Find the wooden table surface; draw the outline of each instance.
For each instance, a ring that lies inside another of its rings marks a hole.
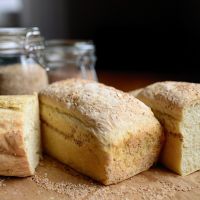
[[[179,176],[160,166],[158,167],[154,167],[131,178],[114,185],[108,186],[104,186],[78,173],[65,165],[64,165],[49,157],[45,156],[39,165],[34,176],[26,178],[0,178],[0,200],[170,200],[200,200],[200,171],[184,177]]]

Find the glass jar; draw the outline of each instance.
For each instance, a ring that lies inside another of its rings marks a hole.
[[[65,40],[50,40],[46,42],[45,57],[45,61],[47,66],[49,69],[48,74],[49,76],[49,80],[51,83],[57,81],[69,78],[80,78],[93,80],[97,81],[97,76],[95,70],[95,64],[96,60],[95,53],[95,48],[92,42],[90,41]]]
[[[0,95],[6,95],[27,94],[31,94],[39,91],[48,85],[48,78],[47,73],[43,65],[44,41],[40,34],[39,28],[0,28]]]

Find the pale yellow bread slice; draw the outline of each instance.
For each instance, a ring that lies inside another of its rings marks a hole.
[[[0,96],[0,175],[7,176],[16,176],[23,177],[33,175],[38,164],[40,155],[41,148],[40,141],[40,134],[39,111],[38,99],[37,95],[8,96]]]

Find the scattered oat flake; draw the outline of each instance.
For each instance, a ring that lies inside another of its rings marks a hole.
[[[54,182],[50,180],[49,179],[49,178],[36,175],[35,174],[32,178],[33,181],[39,186],[45,189],[50,191],[54,191],[60,194],[64,194],[69,196],[70,199],[74,199],[82,197],[82,198],[86,196],[90,193],[94,191],[95,187],[87,184],[82,183],[80,184],[75,184],[67,182]]]

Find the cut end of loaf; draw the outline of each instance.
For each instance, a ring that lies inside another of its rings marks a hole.
[[[35,96],[35,98],[30,99],[30,102],[25,106],[24,113],[24,141],[28,159],[30,170],[30,175],[33,175],[35,172],[35,168],[37,167],[41,153],[41,143],[40,128],[39,109],[39,105],[37,96]]]
[[[183,120],[181,124],[180,124],[183,137],[182,154],[182,167],[181,174],[183,175],[187,175],[194,172],[200,169],[200,125],[199,127],[200,121],[200,99],[199,101],[191,102],[191,104],[184,109],[183,116]]]
[[[166,131],[166,143],[164,147],[163,151],[161,155],[161,162],[170,169],[180,175],[184,176],[192,173],[200,169],[200,157],[199,159],[200,151],[200,126],[199,128],[200,120],[200,100],[198,103],[192,104],[184,109],[183,112],[182,120],[180,121],[178,125],[179,133],[174,133]],[[170,126],[165,128],[169,130]],[[157,117],[160,118],[160,116]]]
[[[40,135],[39,112],[38,99],[36,95],[26,95],[22,96],[0,96],[0,164],[0,175],[7,176],[13,176],[24,177],[29,176],[34,174],[37,165],[39,161],[40,145]]]

